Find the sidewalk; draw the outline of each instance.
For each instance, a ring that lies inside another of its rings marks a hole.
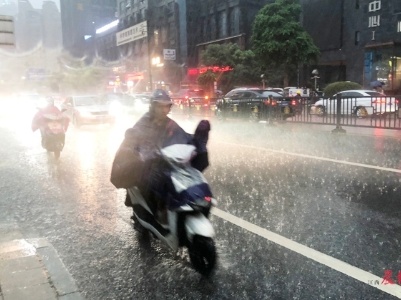
[[[47,240],[42,238],[30,239],[25,239],[15,223],[0,223],[0,300],[53,300],[57,299],[66,300],[77,300],[84,299],[80,294],[76,285],[73,279],[60,259],[55,249]]]

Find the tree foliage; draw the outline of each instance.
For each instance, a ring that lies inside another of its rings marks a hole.
[[[108,77],[112,72],[111,68],[103,66],[101,62],[95,61],[90,65],[87,65],[85,61],[81,59],[76,59],[66,55],[60,55],[59,62],[61,66],[61,72],[57,74],[54,74],[54,79],[59,80],[59,84],[60,90],[67,92],[87,92],[96,93],[106,87],[107,83]]]
[[[201,64],[205,66],[215,66],[224,67],[228,66],[234,69],[231,71],[217,74],[216,80],[218,84],[218,87],[224,91],[228,91],[233,87],[239,85],[260,85],[260,80],[261,70],[260,65],[256,60],[255,55],[252,50],[241,50],[237,44],[228,43],[230,44],[215,44],[209,45],[201,55]]]
[[[213,94],[214,84],[217,78],[216,74],[209,70],[208,71],[200,75],[197,80],[199,85],[205,90],[206,90],[209,95],[211,95]]]
[[[281,68],[284,72],[284,85],[287,86],[289,75],[297,69],[299,65],[312,63],[316,61],[319,55],[319,50],[308,33],[303,29],[299,21],[301,7],[298,0],[276,0],[274,3],[268,4],[263,7],[256,16],[253,26],[252,43],[254,52],[263,64],[263,67],[267,69]]]

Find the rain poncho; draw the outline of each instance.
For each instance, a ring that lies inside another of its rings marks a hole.
[[[134,126],[126,131],[125,138],[117,152],[113,162],[110,181],[117,188],[129,188],[137,185],[140,189],[150,181],[159,181],[155,177],[159,176],[157,170],[162,167],[162,163],[158,157],[158,151],[164,147],[175,144],[192,144],[196,146],[197,150],[197,155],[191,160],[191,165],[202,172],[208,165],[208,155],[206,149],[206,144],[210,125],[208,121],[201,121],[194,135],[188,134],[174,121],[168,118],[161,124],[158,124],[154,121],[151,113],[146,113]]]
[[[38,129],[42,129],[45,125],[46,127],[46,121],[49,119],[53,120],[58,119],[56,120],[61,120],[63,124],[64,130],[67,131],[69,124],[69,118],[64,115],[57,107],[53,105],[49,105],[41,109],[34,115],[31,126],[32,131],[36,131]]]

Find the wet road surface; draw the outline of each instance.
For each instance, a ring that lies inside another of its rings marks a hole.
[[[7,107],[0,117],[1,166],[0,215],[2,221],[17,222],[27,238],[47,238],[56,249],[86,299],[357,299],[397,299],[391,293],[401,295],[397,286],[381,282],[385,272],[391,271],[392,279],[397,283],[401,265],[399,255],[401,234],[400,209],[400,140],[392,138],[354,135],[335,135],[297,124],[270,126],[245,122],[218,122],[213,120],[209,143],[210,165],[205,174],[218,201],[218,206],[211,218],[216,231],[216,241],[219,257],[217,269],[213,277],[204,279],[194,272],[185,253],[181,257],[177,257],[156,240],[140,240],[130,224],[130,212],[123,204],[125,192],[114,188],[109,181],[111,162],[126,130],[136,120],[133,116],[125,118],[113,127],[106,125],[85,126],[80,129],[70,128],[67,134],[66,145],[58,162],[41,148],[39,132],[30,132],[31,108],[16,113],[18,106]],[[189,132],[193,132],[198,120],[177,117],[177,121]]]

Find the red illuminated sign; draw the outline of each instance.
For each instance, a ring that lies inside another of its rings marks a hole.
[[[126,81],[130,81],[143,80],[144,78],[144,74],[142,72],[138,72],[136,73],[132,73],[126,74]]]
[[[193,68],[189,68],[187,72],[188,75],[190,76],[194,76],[205,73],[206,72],[210,70],[211,71],[215,73],[221,72],[225,72],[232,71],[233,69],[232,67],[228,66],[221,67],[217,66],[204,66],[206,67]]]
[[[227,72],[233,70],[233,68],[228,66],[223,67],[213,66],[209,66],[207,67],[203,67],[199,68],[199,73],[201,74],[206,72],[210,70],[215,73],[218,72]]]

